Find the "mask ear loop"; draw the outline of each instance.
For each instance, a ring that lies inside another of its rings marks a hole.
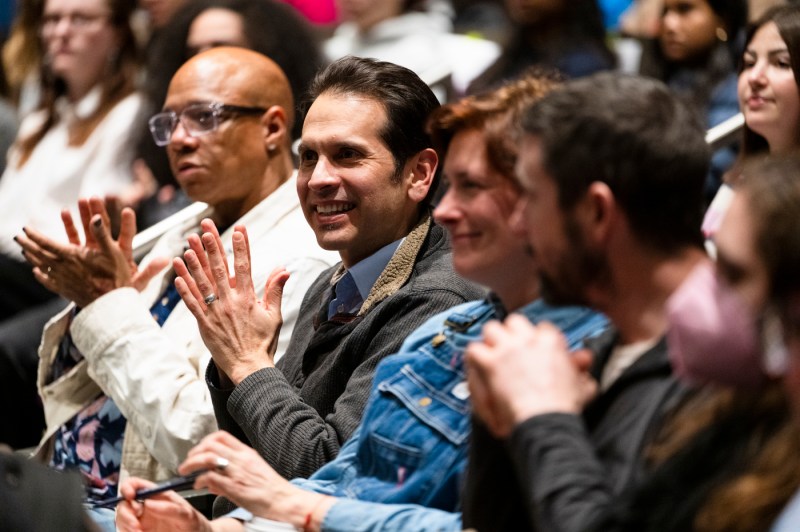
[[[779,316],[777,312],[774,308],[770,307],[763,313],[761,339],[763,351],[762,360],[762,366],[766,374],[771,377],[776,378],[785,375],[789,365],[789,353],[786,347],[783,327]]]

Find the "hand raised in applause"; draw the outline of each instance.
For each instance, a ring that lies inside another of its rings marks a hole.
[[[494,436],[504,438],[510,435],[515,426],[533,416],[549,413],[580,413],[595,394],[598,386],[588,373],[591,355],[588,351],[569,352],[565,337],[556,327],[549,323],[534,325],[522,316],[511,314],[504,323],[490,322],[483,328],[483,341],[468,344],[465,357],[469,387],[474,412],[487,426]]]
[[[23,228],[24,234],[14,238],[22,248],[23,255],[34,268],[33,273],[36,279],[48,289],[74,302],[80,307],[85,307],[101,296],[117,288],[130,286],[142,291],[152,277],[170,263],[167,258],[152,259],[144,269],[140,270],[133,259],[132,241],[136,230],[135,213],[130,209],[123,209],[119,238],[114,240],[110,231],[110,220],[103,201],[99,198],[80,199],[78,205],[86,241],[81,245],[80,236],[68,210],[62,211],[62,219],[68,239],[68,244],[59,243],[30,228]]]
[[[188,239],[190,248],[184,255],[185,263],[177,258],[172,262],[177,275],[176,287],[187,307],[197,320],[201,335],[215,362],[222,378],[228,378],[235,386],[258,369],[273,367],[278,337],[282,323],[280,304],[284,286],[290,275],[283,267],[272,271],[267,281],[263,301],[258,301],[252,281],[250,251],[246,230],[243,226],[236,226],[232,235],[235,275],[231,277],[219,234],[210,220],[204,220],[201,225],[204,231],[201,239],[194,235]]]

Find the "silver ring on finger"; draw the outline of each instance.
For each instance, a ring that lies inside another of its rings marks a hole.
[[[217,300],[217,296],[213,293],[210,294],[204,297],[204,302],[206,305],[210,305]]]
[[[223,471],[227,468],[229,464],[229,460],[223,457],[218,456],[217,458],[216,456],[214,467],[219,471]]]
[[[52,270],[52,267],[51,266],[47,266],[46,271],[47,274],[50,274]]]

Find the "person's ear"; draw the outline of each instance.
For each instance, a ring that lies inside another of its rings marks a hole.
[[[417,154],[414,158],[407,178],[409,194],[410,198],[417,203],[421,203],[426,197],[432,185],[438,164],[438,156],[434,149],[426,148]]]
[[[285,110],[281,106],[275,105],[266,110],[261,118],[261,122],[264,133],[264,147],[267,153],[271,154],[279,147],[284,146],[288,133]]]
[[[576,212],[587,237],[594,242],[605,242],[612,229],[617,212],[617,203],[613,192],[605,182],[595,181],[590,184],[584,197],[576,206]]]

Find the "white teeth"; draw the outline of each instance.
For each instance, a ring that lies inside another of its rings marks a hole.
[[[317,212],[320,214],[333,214],[348,211],[355,207],[353,204],[337,204],[333,205],[317,205]]]

